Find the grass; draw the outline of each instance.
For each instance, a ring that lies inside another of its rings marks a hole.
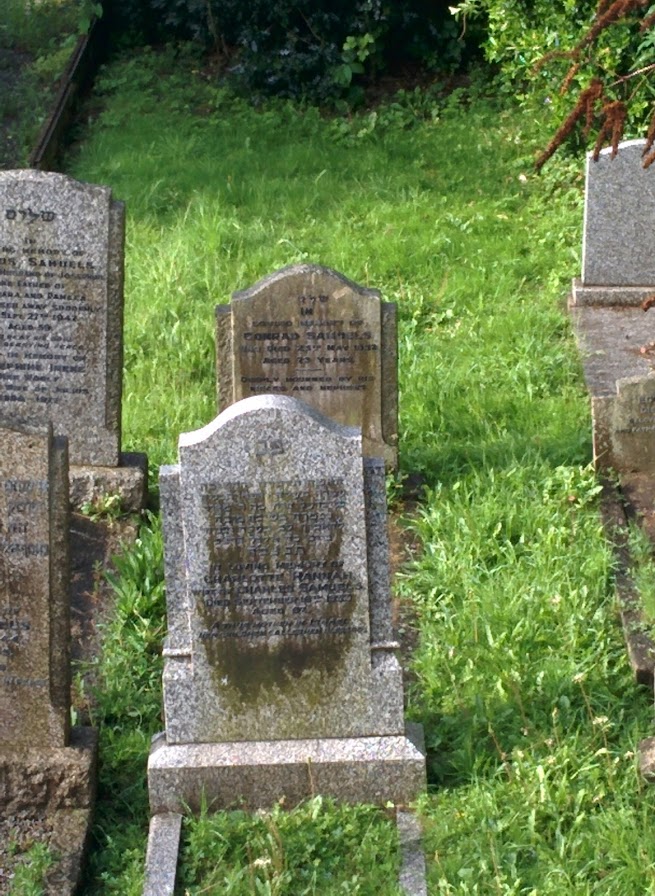
[[[271,812],[259,812],[255,817],[240,811],[211,814],[204,812],[194,824],[187,823],[188,832],[181,860],[179,893],[194,894],[213,891],[233,896],[257,893],[276,894],[293,893],[323,896],[343,896],[347,894],[378,893],[382,896],[401,896],[397,885],[398,847],[394,826],[376,808],[364,806],[352,808],[337,805],[318,796],[291,813],[277,805]]]
[[[641,626],[644,632],[651,640],[655,638],[655,561],[653,555],[653,546],[644,530],[634,523],[629,528],[627,541],[630,559],[630,567],[629,572],[640,600],[640,608],[644,614]]]
[[[3,0],[0,22],[0,165],[5,168],[26,167],[30,153],[55,97],[59,79],[65,70],[79,34],[87,30],[92,12],[97,11],[96,5],[89,0]]]
[[[213,306],[282,265],[303,261],[327,264],[399,303],[401,476],[420,472],[426,484],[416,513],[405,520],[421,547],[397,580],[397,593],[415,609],[417,640],[407,712],[426,726],[430,788],[418,807],[425,827],[430,894],[655,894],[655,847],[651,835],[654,796],[640,783],[634,753],[652,726],[651,696],[635,688],[627,662],[613,596],[611,560],[598,516],[596,480],[592,474],[588,401],[564,303],[570,279],[580,269],[582,162],[558,161],[540,179],[532,174],[531,161],[553,124],[490,98],[481,87],[443,99],[435,93],[405,92],[376,110],[345,120],[326,120],[314,109],[273,102],[255,110],[216,83],[188,48],[142,53],[113,63],[99,79],[93,107],[102,109],[67,162],[70,175],[109,185],[127,207],[124,435],[127,449],[148,451],[153,468],[175,460],[177,434],[205,425],[215,414]],[[159,522],[152,516],[118,580],[119,612],[107,629],[95,720],[101,730],[101,783],[88,895],[141,892],[147,821],[145,767],[149,735],[161,727],[158,653],[164,622]],[[308,823],[318,804],[311,802],[296,812],[187,821],[181,892],[256,893],[385,892],[372,874],[379,857],[397,849],[383,819],[366,845],[357,811],[320,804],[318,832]],[[326,889],[326,878],[345,856],[354,863]],[[342,840],[343,827],[360,832]]]

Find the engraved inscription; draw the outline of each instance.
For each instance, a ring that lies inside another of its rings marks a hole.
[[[15,405],[55,405],[73,395],[88,396],[90,391],[86,380],[89,336],[99,325],[94,319],[100,312],[93,300],[93,282],[100,278],[94,262],[86,258],[82,251],[40,244],[37,240],[28,239],[14,246],[2,246],[0,253],[0,403]]]
[[[208,560],[203,573],[192,580],[192,592],[202,624],[198,636],[219,676],[239,688],[242,695],[252,696],[267,680],[281,687],[292,677],[300,676],[306,668],[320,664],[327,668],[335,663],[352,636],[365,630],[351,619],[356,601],[355,585],[340,556],[346,496],[342,482],[334,478],[311,481],[284,481],[249,485],[245,483],[205,485],[201,495],[205,521],[203,534]]]
[[[45,679],[25,675],[29,664],[20,661],[22,651],[30,645],[33,631],[33,623],[27,607],[18,602],[17,597],[28,587],[32,590],[39,580],[39,562],[48,564],[49,544],[43,541],[43,533],[47,530],[48,482],[40,479],[7,479],[1,483],[3,513],[0,522],[0,681],[6,688],[18,685],[29,687],[43,687],[46,683]]]
[[[648,433],[655,432],[655,396],[651,395],[640,395],[635,403],[634,399],[622,414],[622,420],[616,431],[622,433]]]
[[[276,317],[267,303],[263,302],[240,322],[235,345],[239,366],[239,394],[244,397],[263,393],[288,394],[305,400],[328,413],[334,401],[342,402],[344,393],[348,393],[351,410],[345,422],[360,426],[366,414],[364,409],[373,405],[380,360],[379,327],[356,313],[356,303],[324,294],[301,294],[285,301],[285,309],[294,312],[287,318]]]

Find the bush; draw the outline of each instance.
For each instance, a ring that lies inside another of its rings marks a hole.
[[[616,0],[462,0],[457,5],[455,14],[464,28],[471,22],[483,23],[484,35],[482,43],[486,59],[498,67],[500,89],[517,96],[523,104],[548,106],[555,136],[537,163],[539,167],[563,143],[578,151],[586,147],[590,135],[596,139],[596,150],[606,143],[616,144],[621,136],[636,136],[645,125],[652,112],[655,90],[650,78],[655,42],[655,6],[644,1],[629,3]]]
[[[111,9],[120,32],[151,41],[189,38],[220,50],[229,60],[229,71],[251,96],[274,95],[323,103],[342,97],[355,102],[364,83],[408,63],[450,72],[459,65],[467,52],[446,0],[402,0],[393,3],[383,0],[281,0],[274,4],[261,0],[245,4],[240,0],[114,0]]]

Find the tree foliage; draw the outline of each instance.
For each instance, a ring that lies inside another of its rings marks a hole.
[[[554,137],[536,161],[537,168],[541,168],[557,149],[565,144],[578,149],[591,144],[596,157],[605,143],[611,145],[615,153],[622,137],[648,131],[646,163],[650,164],[655,157],[651,151],[655,137],[655,4],[649,0],[493,0],[465,0],[453,9],[463,24],[472,17],[486,17],[485,53],[488,59],[499,66],[501,79],[507,89],[539,98],[549,106],[556,122]]]
[[[307,98],[318,103],[333,102],[341,97],[353,105],[361,95],[361,84],[408,62],[435,69],[452,70],[461,62],[465,43],[458,39],[458,27],[449,11],[447,0],[303,0],[251,0],[247,3],[237,0],[112,0],[120,31],[130,30],[151,40],[192,39],[217,50],[225,61],[226,69],[252,97],[272,94],[296,99]]]

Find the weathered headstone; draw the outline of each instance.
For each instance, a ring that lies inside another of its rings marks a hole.
[[[217,368],[219,408],[223,410],[240,399],[260,394],[284,394],[300,399],[341,424],[361,427],[365,456],[383,456],[388,468],[397,468],[398,406],[396,305],[382,302],[379,291],[362,287],[333,270],[316,265],[298,265],[282,269],[246,290],[234,293],[230,304],[217,306]]]
[[[41,425],[52,421],[55,433],[69,437],[71,466],[118,468],[120,462],[122,362],[124,208],[107,187],[81,183],[61,174],[30,170],[0,171],[0,407],[5,421]],[[103,488],[102,482],[91,483],[88,472],[76,489]],[[121,488],[121,478],[117,473],[106,489]]]
[[[363,459],[360,431],[334,422],[289,396],[258,396],[234,404],[203,429],[180,436],[179,465],[162,468],[160,479],[164,527],[169,635],[165,646],[164,691],[165,733],[153,746],[148,764],[151,812],[176,812],[183,805],[199,808],[203,792],[211,806],[229,806],[240,800],[252,807],[271,805],[283,796],[290,805],[317,791],[346,801],[407,802],[416,796],[425,784],[424,755],[404,731],[402,678],[391,627],[384,463],[380,458]]]
[[[0,539],[2,549],[0,553],[0,838],[6,841],[17,816],[31,820],[35,840],[40,839],[39,832],[61,860],[52,869],[49,892],[71,893],[77,879],[93,801],[96,740],[92,730],[70,727],[70,630],[68,474],[66,439],[53,439],[51,428],[0,429]]]
[[[611,409],[611,436],[609,465],[620,471],[636,471],[655,474],[655,374],[645,377],[619,378],[616,383],[616,396]]]
[[[574,280],[573,289],[574,305],[637,305],[655,291],[655,231],[652,226],[655,215],[655,168],[643,168],[644,139],[621,142],[614,158],[610,147],[603,149],[595,162],[592,153],[587,156],[582,269],[582,280]]]

